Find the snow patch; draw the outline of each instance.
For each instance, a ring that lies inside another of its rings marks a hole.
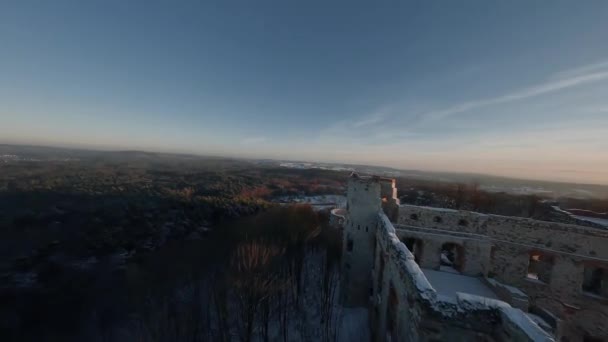
[[[521,310],[510,307],[501,308],[501,314],[504,318],[504,320],[509,321],[516,325],[520,329],[533,341],[554,341],[554,339],[546,332],[537,325],[532,319],[521,311]]]
[[[551,332],[553,328],[552,327],[549,323],[548,323],[542,318],[541,317],[531,313],[526,313],[527,316],[542,329],[547,332]]]
[[[463,293],[475,295],[493,299],[498,299],[495,293],[480,280],[479,278],[467,276],[451,272],[445,272],[428,269],[422,269],[424,274],[437,293],[446,296],[451,296],[455,297],[458,293]]]

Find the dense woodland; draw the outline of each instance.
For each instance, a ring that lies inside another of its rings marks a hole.
[[[347,174],[318,170],[290,170],[253,162],[213,158],[195,158],[161,157],[136,154],[125,160],[125,156],[70,160],[30,160],[0,164],[0,225],[2,262],[0,276],[0,332],[9,340],[89,340],[95,335],[107,340],[173,341],[177,339],[197,341],[264,338],[277,337],[278,329],[283,329],[284,339],[294,339],[286,333],[292,330],[305,335],[307,318],[302,315],[289,316],[286,312],[300,312],[302,287],[308,270],[318,270],[317,278],[330,268],[332,276],[323,276],[332,297],[322,299],[323,315],[327,334],[335,334],[335,319],[328,311],[335,305],[337,236],[329,236],[324,226],[328,218],[306,206],[281,207],[271,201],[274,197],[343,193]],[[177,298],[181,290],[189,293],[179,305]],[[266,317],[265,330],[259,328],[258,317]],[[304,267],[304,254],[308,262],[316,262],[315,267]],[[279,321],[269,313],[284,312]],[[198,299],[212,302],[194,304]],[[208,309],[211,305],[214,309],[212,316]],[[292,329],[297,322],[301,327]]]
[[[270,161],[254,161],[131,152],[114,153],[66,151],[48,158],[48,151],[33,150],[25,157],[6,159],[0,163],[0,340],[5,341],[173,341],[178,340],[203,341],[336,340],[340,332],[340,308],[337,304],[339,278],[340,236],[327,227],[327,212],[313,210],[310,206],[281,206],[272,200],[281,196],[344,195],[348,172],[312,169],[288,169]],[[401,202],[567,222],[571,218],[550,209],[555,201],[533,196],[484,192],[475,182],[454,183],[402,178],[397,181]],[[608,200],[556,199],[570,206],[606,213]]]

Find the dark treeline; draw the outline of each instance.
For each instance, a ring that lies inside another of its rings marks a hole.
[[[608,211],[608,200],[588,198],[584,199],[561,198],[557,199],[531,194],[514,194],[503,192],[491,192],[482,190],[478,183],[452,183],[423,181],[408,179],[397,179],[399,197],[401,203],[473,211],[490,214],[531,218],[539,220],[595,226],[593,224],[583,221],[574,219],[553,209],[552,205],[559,205],[563,208],[578,208],[601,212]]]
[[[332,341],[336,338],[337,314],[334,309],[336,303],[339,277],[338,268],[341,248],[339,233],[325,224],[327,217],[311,210],[309,206],[295,206],[273,209],[252,218],[243,219],[228,225],[209,241],[204,251],[197,249],[191,252],[200,255],[193,257],[183,250],[179,270],[168,270],[183,276],[163,275],[159,280],[157,271],[167,259],[158,253],[155,260],[138,269],[156,280],[145,279],[145,283],[162,283],[164,279],[183,279],[184,274],[189,274],[190,283],[180,285],[174,284],[168,288],[187,288],[194,299],[181,307],[168,299],[175,294],[165,291],[165,295],[140,293],[142,302],[135,307],[143,308],[139,316],[139,337],[144,340],[179,340],[202,341],[211,340],[226,341],[236,338],[241,341],[264,340],[283,340],[306,339],[304,335],[316,334],[324,340]],[[166,316],[158,317],[159,312]]]
[[[5,269],[18,258],[33,260],[41,250],[59,249],[77,257],[85,257],[113,251],[154,249],[169,237],[183,237],[204,227],[215,226],[225,221],[255,214],[272,206],[271,199],[278,196],[295,195],[339,194],[344,192],[345,174],[320,170],[293,170],[260,165],[250,162],[225,159],[132,160],[127,162],[94,158],[80,161],[60,162],[18,162],[0,165],[0,270]]]
[[[138,340],[160,340],[155,330],[161,326],[146,315],[174,308],[175,290],[193,282],[198,273],[209,285],[212,278],[214,287],[203,287],[204,298],[209,298],[210,289],[230,287],[218,285],[237,283],[236,278],[218,277],[236,266],[238,243],[245,242],[254,247],[242,247],[241,256],[261,250],[273,251],[262,259],[261,269],[275,270],[265,264],[267,260],[302,260],[302,255],[294,252],[297,245],[309,252],[324,233],[316,233],[303,243],[297,235],[280,239],[282,232],[303,230],[299,222],[308,222],[308,234],[316,231],[323,219],[309,209],[309,214],[286,215],[270,201],[275,196],[294,195],[339,194],[344,192],[345,174],[321,170],[290,170],[248,162],[217,158],[187,158],[161,159],[145,154],[138,157],[126,152],[124,158],[98,156],[66,161],[21,161],[0,164],[0,341],[87,340],[124,338],[131,341],[139,330]],[[216,317],[226,317],[230,329],[226,334],[235,333],[236,316],[217,316],[221,311],[215,310],[213,327],[204,330],[221,341]],[[295,273],[296,261],[290,261],[288,275],[300,279],[307,269]],[[185,324],[186,320],[172,320],[181,313],[172,312],[163,323]],[[228,291],[225,296],[231,306],[236,302],[233,291]],[[153,310],[140,309],[152,303],[160,306]],[[297,285],[294,299],[302,282],[288,283]],[[140,330],[134,329],[134,322],[140,322]],[[267,212],[274,219],[258,214]],[[293,299],[282,294],[282,300]],[[149,291],[159,295],[144,295]],[[239,221],[241,217],[252,221]]]
[[[608,213],[608,199],[590,201],[585,199],[578,199],[566,198],[560,200],[560,205],[565,209],[576,209],[587,210],[596,213]]]
[[[3,318],[9,318],[4,340],[26,341],[83,340],[118,341],[262,341],[318,340],[333,341],[337,338],[339,313],[336,308],[339,280],[340,234],[326,225],[327,214],[314,212],[309,206],[276,207],[258,215],[224,224],[203,239],[172,241],[154,253],[132,259],[121,269],[97,269],[95,275],[84,272],[64,273],[63,281],[46,287],[44,291],[26,290],[3,297],[3,306],[12,306],[11,312],[3,312]],[[63,271],[58,268],[47,272]]]
[[[486,213],[515,216],[529,217],[533,217],[538,214],[537,210],[540,197],[533,195],[515,195],[504,193],[493,193],[481,190],[478,184],[474,183],[467,184],[463,183],[421,183],[403,180],[400,184],[400,198],[403,203],[432,206],[455,209],[476,211]]]

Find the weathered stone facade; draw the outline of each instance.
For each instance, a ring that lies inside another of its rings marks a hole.
[[[343,255],[343,264],[342,283],[348,288],[341,291],[345,305],[350,306],[367,306],[369,294],[371,286],[369,279],[373,264],[376,233],[377,217],[381,209],[381,202],[379,201],[380,183],[373,179],[352,179],[348,182],[347,197],[347,218],[343,235],[343,248],[347,251]]]
[[[434,208],[399,205],[394,180],[372,177],[360,177],[354,174],[349,178],[346,220],[343,227],[344,250],[342,299],[345,306],[366,307],[370,310],[371,325],[375,341],[473,341],[549,341],[554,339],[563,341],[608,340],[608,292],[604,292],[608,282],[598,278],[608,266],[608,231],[527,219]],[[471,279],[480,279],[500,300],[459,292],[451,297],[437,291],[425,276],[425,270],[442,270],[442,251],[446,246],[456,247],[452,271]],[[532,318],[542,318],[543,329],[533,322]]]

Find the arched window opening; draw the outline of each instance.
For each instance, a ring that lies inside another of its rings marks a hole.
[[[490,269],[488,272],[487,277],[490,278],[494,278],[496,275],[494,266],[498,263],[495,262],[496,258],[496,253],[497,247],[494,245],[492,245],[490,249]]]
[[[462,272],[464,268],[465,254],[464,248],[458,244],[452,243],[446,243],[441,246],[440,263],[440,269],[447,271],[455,271]]]
[[[551,272],[553,261],[551,256],[544,254],[540,252],[531,252],[529,256],[529,260],[527,273],[526,278],[541,281],[545,283],[549,283],[551,278]]]
[[[587,293],[599,296],[608,297],[608,270],[600,267],[589,266],[585,266],[584,271],[584,277],[582,285],[582,290]]]
[[[419,264],[422,257],[423,247],[423,241],[419,239],[413,238],[404,238],[404,243],[410,252],[414,255],[415,259],[415,262]]]

